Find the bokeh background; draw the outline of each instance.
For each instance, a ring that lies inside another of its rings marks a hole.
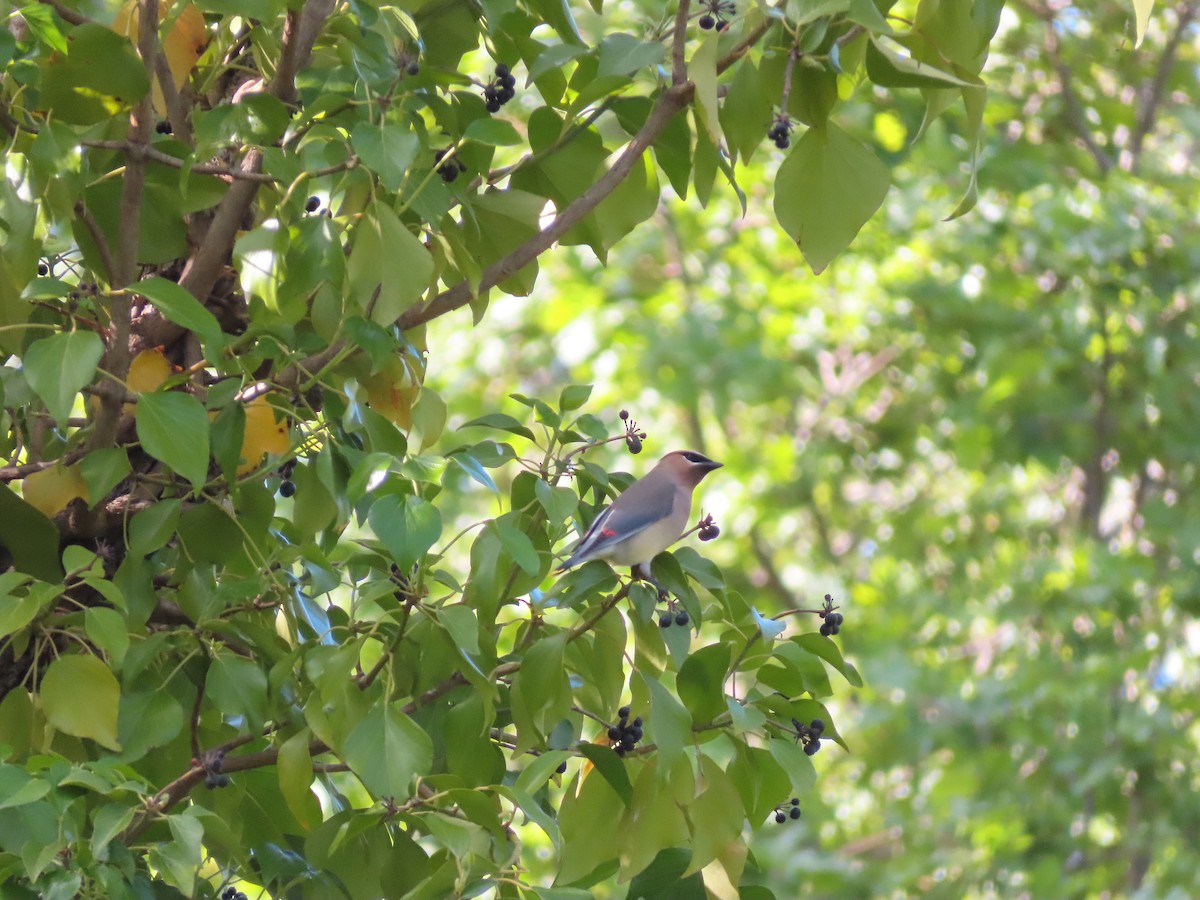
[[[852,752],[833,747],[816,759],[821,779],[799,822],[763,825],[752,847],[781,897],[1195,897],[1200,878],[1198,677],[1200,404],[1198,168],[1200,40],[1196,3],[1157,6],[1144,44],[1133,47],[1129,4],[1010,3],[985,73],[990,89],[976,210],[947,222],[969,180],[962,115],[951,111],[915,142],[925,111],[918,96],[849,105],[839,120],[893,167],[893,187],[884,208],[826,273],[815,278],[767,213],[780,154],[767,143],[738,177],[752,213],[744,216],[734,192],[717,190],[706,208],[666,195],[656,217],[614,249],[605,268],[585,251],[561,250],[546,262],[533,299],[496,298],[478,327],[451,316],[430,328],[430,386],[479,404],[456,407],[457,422],[499,408],[519,413],[508,392],[550,395],[567,382],[598,385],[588,409],[616,425],[624,407],[650,432],[645,455],[604,460],[639,474],[665,450],[693,446],[727,463],[702,492],[723,533],[702,549],[721,564],[728,581],[765,611],[812,604],[829,591],[843,604],[842,647],[867,679],[861,691],[838,683],[829,702]]]

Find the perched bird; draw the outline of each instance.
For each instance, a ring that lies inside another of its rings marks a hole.
[[[674,451],[665,455],[649,473],[629,487],[598,515],[566,561],[558,568],[560,572],[594,559],[603,559],[615,565],[632,567],[639,576],[651,581],[649,562],[681,537],[690,519],[692,494],[695,488],[707,474],[723,465],[695,451]]]

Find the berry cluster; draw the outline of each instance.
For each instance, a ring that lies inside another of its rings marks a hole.
[[[819,751],[821,746],[820,738],[825,729],[825,722],[819,718],[814,718],[809,725],[805,725],[794,717],[791,721],[796,734],[796,740],[802,742],[805,754],[811,757]]]
[[[497,113],[503,105],[515,97],[515,90],[516,80],[507,64],[498,62],[495,69],[495,75],[492,81],[485,86],[483,93],[486,108],[489,113]]]
[[[248,900],[247,895],[233,887],[229,886],[220,895],[221,900]]]
[[[705,542],[710,541],[716,538],[720,535],[720,528],[715,522],[711,514],[703,517],[699,523],[698,528],[698,536],[700,541]]]
[[[729,26],[729,20],[736,12],[736,4],[730,0],[706,0],[707,11],[700,16],[697,23],[702,30],[710,30],[725,31]]]
[[[778,824],[784,824],[788,819],[797,820],[801,817],[801,811],[799,807],[799,798],[792,797],[789,804],[777,807],[774,816],[774,821]]]
[[[667,628],[674,624],[685,628],[689,623],[690,619],[688,613],[683,608],[677,608],[673,602],[669,602],[669,608],[660,615],[659,620],[659,624],[661,628]]]
[[[454,157],[447,159],[443,162],[443,158],[450,152],[450,148],[446,148],[438,151],[435,155],[435,167],[445,183],[450,183],[456,180],[459,175],[466,172],[466,167]]]
[[[222,771],[225,752],[222,748],[203,753],[201,756],[192,760],[192,765],[204,768],[205,772],[205,787],[211,790],[228,786],[231,782],[230,777]]]
[[[632,420],[627,410],[622,409],[618,415],[624,423],[625,431],[625,442],[630,453],[636,455],[643,449],[642,442],[647,439],[647,434],[643,431],[639,430],[636,420]]]
[[[770,128],[767,133],[768,138],[772,140],[778,149],[787,149],[790,145],[790,132],[793,130],[794,126],[787,114],[782,112],[776,116]]]
[[[290,479],[297,463],[295,459],[289,459],[281,464],[278,471],[282,479],[278,489],[279,494],[285,498],[291,498],[296,492],[296,487],[295,482]]]
[[[630,721],[631,708],[623,705],[618,711],[619,723],[608,728],[607,735],[611,745],[618,756],[624,756],[635,749],[636,744],[643,738],[643,718],[639,716]]]
[[[832,598],[830,594],[826,594],[824,598],[825,603],[824,608],[817,614],[824,620],[819,630],[821,635],[826,637],[838,634],[844,619],[843,614],[833,611],[837,608],[834,607]]]

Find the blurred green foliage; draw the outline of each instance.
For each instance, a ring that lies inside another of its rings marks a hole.
[[[727,462],[729,474],[703,498],[724,529],[710,551],[731,582],[763,608],[780,609],[831,591],[847,597],[842,647],[863,672],[867,687],[831,703],[851,752],[818,759],[819,788],[803,799],[803,821],[768,827],[752,844],[768,882],[782,897],[1191,897],[1200,868],[1197,706],[1200,594],[1198,281],[1197,162],[1197,9],[1193,3],[1157,13],[1140,48],[1120,39],[1127,10],[1021,3],[1007,8],[991,53],[978,208],[967,217],[940,223],[955,201],[946,176],[960,163],[964,121],[951,113],[912,143],[925,113],[914,97],[848,106],[845,113],[897,170],[883,211],[820,279],[757,213],[771,194],[760,159],[739,174],[751,213],[743,217],[736,197],[718,192],[705,211],[676,200],[614,251],[605,270],[584,254],[558,259],[534,302],[508,301],[494,308],[471,350],[475,368],[449,356],[431,367],[431,380],[461,390],[474,384],[487,407],[509,386],[542,391],[565,379],[596,381],[598,400],[629,409],[649,432],[648,452],[694,445]],[[439,323],[430,340],[448,343],[449,326]]]

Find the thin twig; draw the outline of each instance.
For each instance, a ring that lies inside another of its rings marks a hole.
[[[52,7],[63,20],[73,25],[80,25],[92,22],[90,18],[68,6],[60,0],[39,0],[39,2]]]
[[[78,200],[75,205],[75,211],[87,229],[89,234],[96,245],[105,274],[106,281],[112,286],[116,280],[116,264],[114,260],[106,238],[95,219],[82,200]]]
[[[1143,86],[1135,125],[1130,138],[1130,171],[1136,171],[1143,150],[1144,142],[1154,125],[1165,91],[1167,82],[1174,67],[1178,50],[1185,33],[1200,12],[1200,4],[1191,1],[1178,9],[1176,26],[1169,38],[1159,58],[1153,79]]]
[[[687,26],[690,4],[690,0],[679,0],[679,5],[675,19],[672,43],[672,83],[677,86],[687,83],[687,67],[685,57],[685,51],[687,35]]]

